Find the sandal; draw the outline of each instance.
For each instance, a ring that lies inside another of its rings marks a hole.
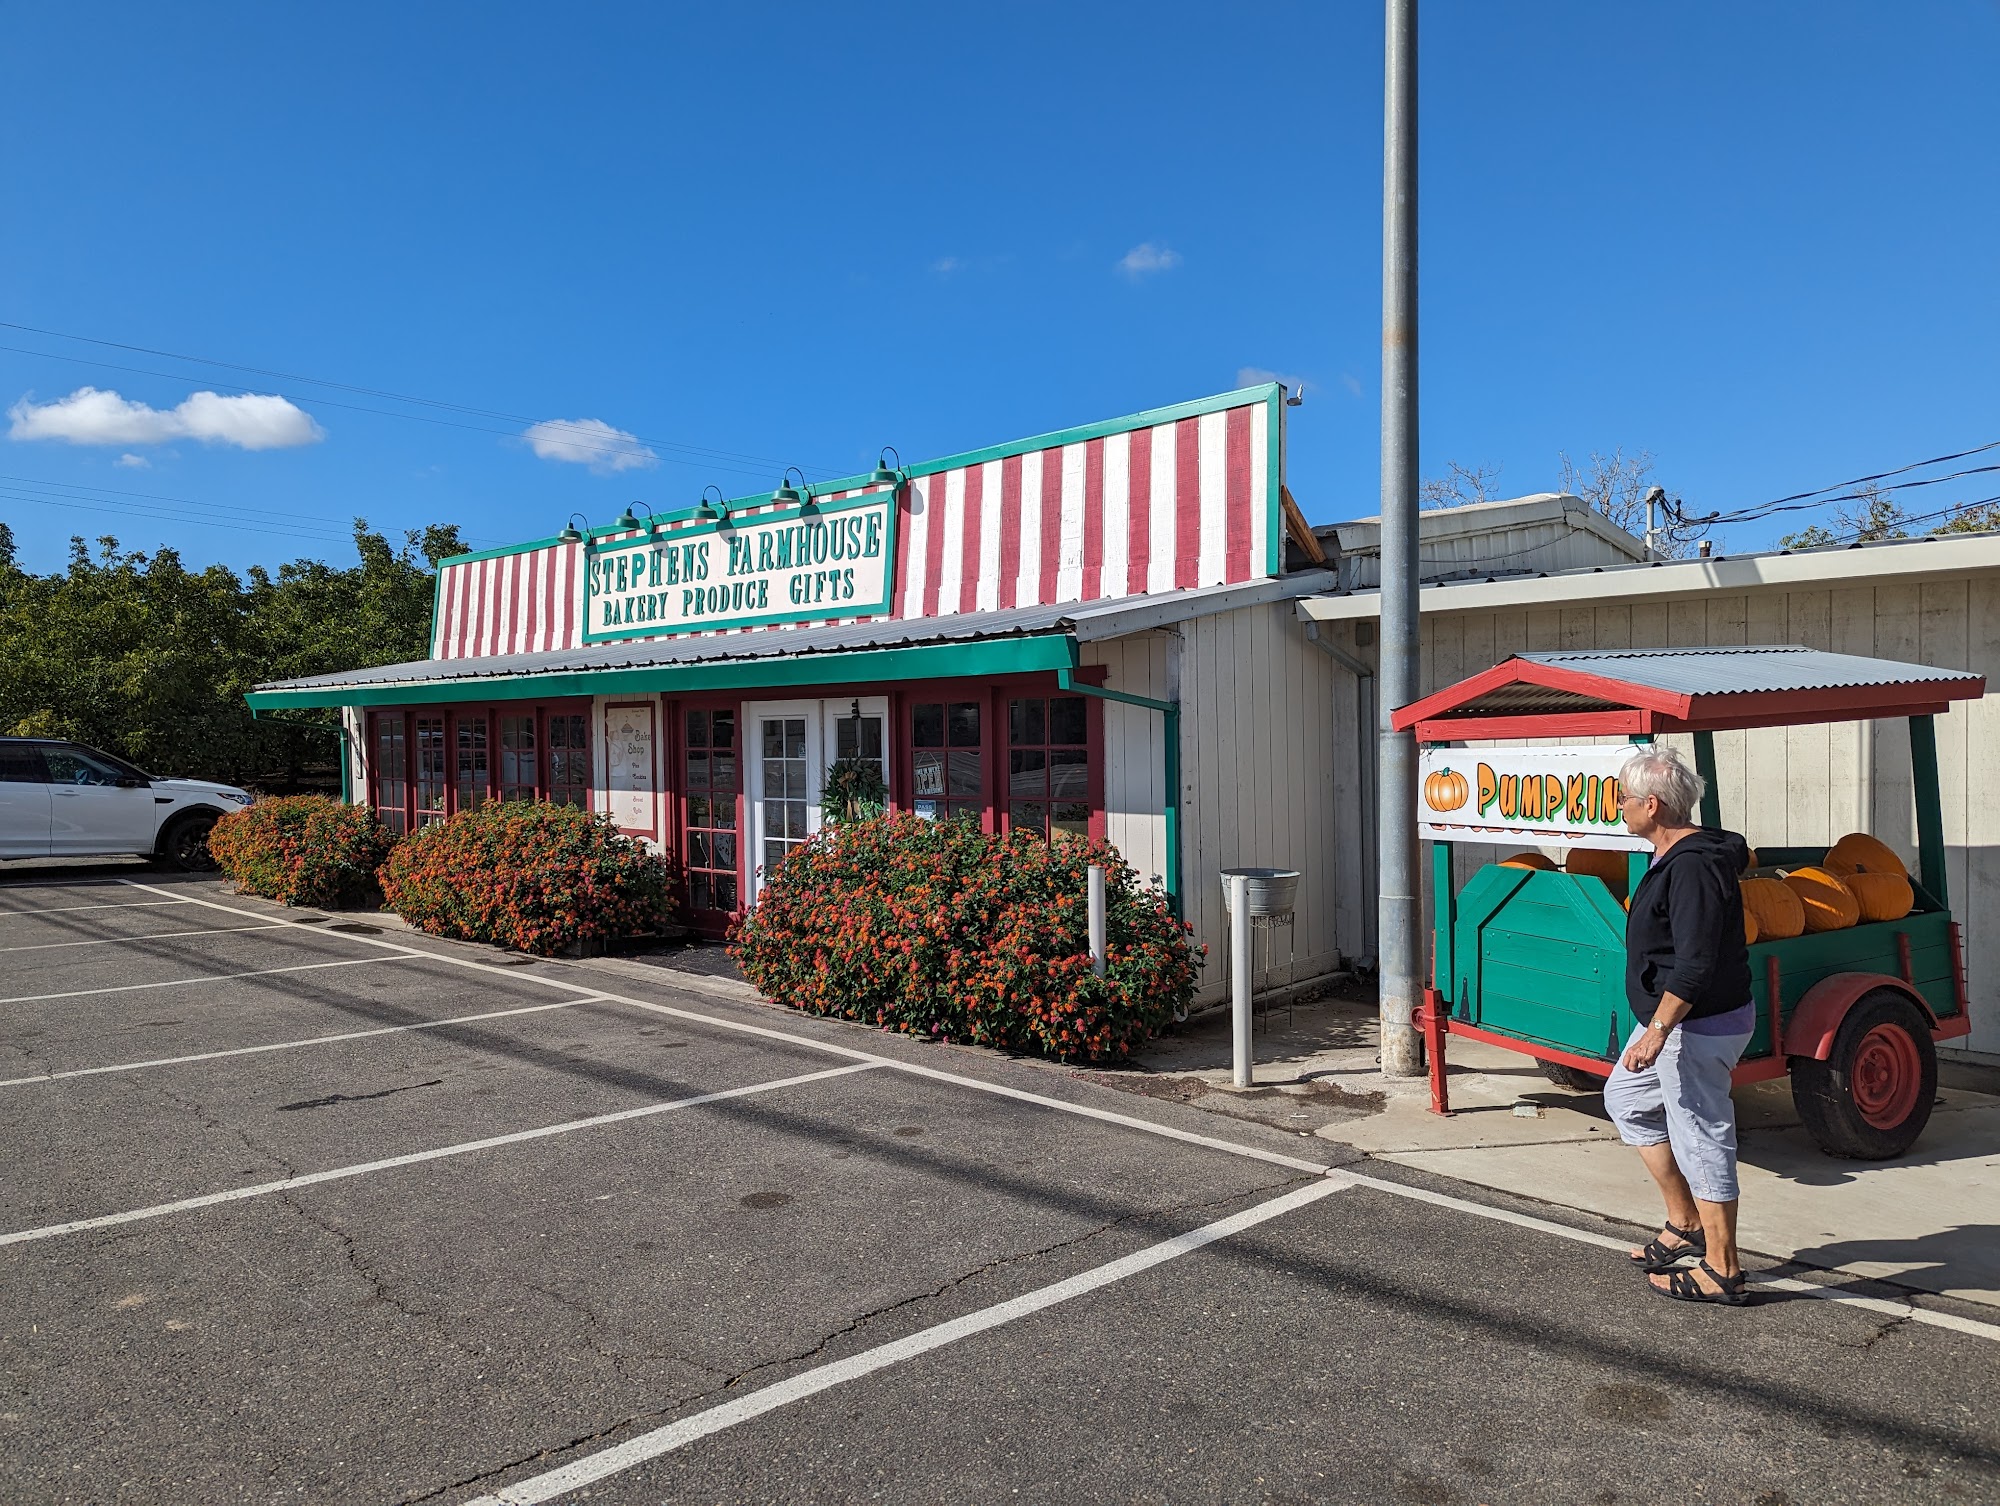
[[[1683,1258],[1691,1256],[1702,1259],[1706,1255],[1705,1232],[1699,1225],[1692,1230],[1680,1228],[1669,1221],[1665,1224],[1663,1234],[1649,1241],[1639,1256],[1627,1256],[1647,1274],[1662,1274],[1676,1269]],[[1667,1246],[1661,1242],[1668,1233],[1684,1241],[1679,1246]]]
[[[1738,1306],[1747,1304],[1749,1300],[1744,1290],[1748,1274],[1740,1272],[1734,1277],[1725,1277],[1716,1272],[1703,1259],[1698,1268],[1707,1274],[1720,1290],[1711,1293],[1700,1285],[1693,1271],[1679,1270],[1672,1272],[1666,1288],[1648,1285],[1660,1295],[1676,1300]]]

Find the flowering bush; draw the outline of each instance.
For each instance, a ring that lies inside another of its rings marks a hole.
[[[364,904],[371,897],[376,872],[396,842],[370,809],[319,796],[294,796],[266,799],[218,818],[208,838],[208,851],[221,870],[241,891],[296,906],[340,907]]]
[[[616,831],[607,818],[557,803],[515,802],[481,805],[425,827],[400,842],[379,874],[390,907],[419,930],[457,939],[497,943],[544,956],[581,943],[655,931],[670,921],[680,876],[673,862]]]
[[[1165,1025],[1191,998],[1202,953],[1156,891],[1144,888],[1110,844],[1060,834],[1048,842],[1028,833],[989,837],[967,820],[932,822],[905,813],[827,828],[791,853],[767,878],[756,908],[732,929],[731,948],[747,979],[775,1001],[801,1010],[869,1021],[885,1028],[1087,1061],[1121,1058]],[[1087,867],[1093,863],[1107,869],[1107,973],[1094,977],[1088,947]]]

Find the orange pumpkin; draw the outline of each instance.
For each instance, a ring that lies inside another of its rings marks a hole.
[[[1629,867],[1628,854],[1622,851],[1581,847],[1572,847],[1567,854],[1564,867],[1569,874],[1593,876],[1603,881],[1615,897],[1623,898],[1627,892]]]
[[[1521,852],[1503,860],[1499,866],[1529,869],[1540,871],[1556,871],[1556,865],[1550,860],[1538,853],[1530,852]]]
[[[1441,812],[1455,811],[1463,807],[1469,798],[1469,786],[1464,774],[1447,768],[1435,771],[1427,777],[1424,786],[1425,800],[1432,809]]]
[[[1827,870],[1843,878],[1854,873],[1887,873],[1907,876],[1907,868],[1898,854],[1878,839],[1866,833],[1856,832],[1842,837],[1828,852],[1823,864]]]
[[[1914,902],[1913,886],[1906,874],[1866,871],[1856,873],[1842,880],[1853,894],[1859,908],[1861,919],[1868,922],[1900,920],[1909,914]]]
[[[1856,924],[1860,917],[1860,908],[1854,894],[1839,877],[1823,868],[1810,866],[1787,872],[1782,882],[1797,895],[1804,910],[1806,932],[1816,933],[1848,928]]]
[[[1746,914],[1753,916],[1762,940],[1788,939],[1803,933],[1806,923],[1803,905],[1798,895],[1779,880],[1768,878],[1748,878],[1741,881],[1740,889]]]
[[[1755,914],[1746,906],[1744,910],[1744,927],[1746,944],[1755,944],[1759,939],[1760,934]]]
[[[1743,872],[1749,872],[1759,866],[1758,854],[1754,847],[1748,847]]]

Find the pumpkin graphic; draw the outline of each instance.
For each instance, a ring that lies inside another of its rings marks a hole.
[[[1441,769],[1432,773],[1425,781],[1424,790],[1426,803],[1434,810],[1447,812],[1462,809],[1469,797],[1468,782],[1463,774],[1450,769]]]

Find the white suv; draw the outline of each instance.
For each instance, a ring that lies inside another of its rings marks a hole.
[[[239,788],[207,781],[151,777],[122,759],[82,745],[59,740],[0,737],[0,858],[129,855],[157,856],[184,870],[213,867],[207,852],[208,833],[221,814],[249,805],[254,797]]]

